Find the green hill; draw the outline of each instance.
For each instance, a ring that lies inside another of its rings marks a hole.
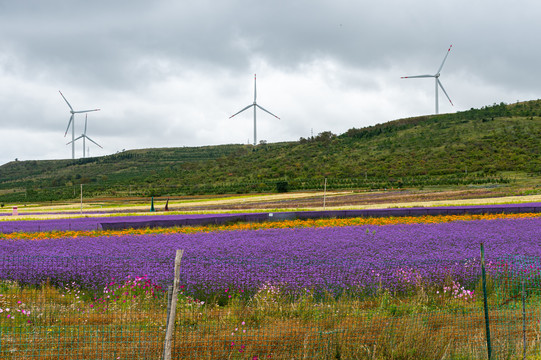
[[[541,99],[512,105],[501,104],[457,113],[401,119],[360,129],[353,128],[340,135],[324,132],[315,137],[292,142],[252,145],[233,145],[132,150],[108,156],[75,160],[17,161],[0,166],[0,201],[35,201],[77,198],[80,184],[85,184],[85,196],[136,196],[220,193],[241,193],[257,191],[279,191],[321,188],[322,179],[327,177],[330,188],[374,188],[495,183],[511,181],[502,174],[510,171],[537,176],[541,174]]]

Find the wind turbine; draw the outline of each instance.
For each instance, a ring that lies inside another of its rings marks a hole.
[[[448,95],[439,79],[441,71],[452,47],[452,45],[451,45],[448,50],[436,74],[432,75],[425,75],[409,76],[401,77],[402,79],[413,78],[427,78],[431,77],[435,78],[435,113],[437,114],[439,113],[438,94],[438,86],[441,88],[451,104],[452,105],[454,106],[449,96]]]
[[[256,88],[256,74],[254,74],[254,102],[241,110],[230,117],[230,119],[248,109],[253,106],[254,116],[254,147],[257,143],[257,139],[256,120],[256,108],[258,108],[264,111],[278,119],[281,119],[256,103],[256,97],[257,93]]]
[[[76,141],[81,138],[83,139],[83,158],[85,158],[85,151],[86,147],[85,140],[87,139],[93,143],[101,148],[104,148],[86,135],[87,125],[87,116],[85,113],[85,124],[84,131],[82,135],[67,143],[68,146],[71,142],[72,144]]]
[[[68,124],[64,137],[66,136],[69,129],[70,125],[72,126],[72,141],[69,143],[72,143],[72,159],[76,158],[75,157],[75,138],[74,119],[74,115],[77,113],[85,113],[95,111],[99,111],[100,109],[85,110],[79,111],[74,111],[72,107],[65,97],[64,96],[61,91],[59,91],[62,97],[65,101],[69,107],[71,115]]]

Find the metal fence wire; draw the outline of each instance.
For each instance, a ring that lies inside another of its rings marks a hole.
[[[214,284],[207,274],[190,273],[190,258],[180,265],[175,321],[172,325],[171,359],[487,359],[520,359],[541,357],[541,257],[510,256],[486,261],[482,258],[446,263],[441,261],[360,263],[352,259],[345,261],[322,260],[325,265],[303,262],[273,265],[249,259],[232,258],[199,260],[207,263],[217,280]],[[173,259],[78,258],[17,256],[0,259],[0,359],[164,359],[168,314],[171,310],[174,269]],[[312,275],[304,283],[293,278],[290,283],[271,281],[282,269],[294,267]],[[252,276],[224,277],[240,267],[253,269]],[[444,269],[436,274],[425,269]]]

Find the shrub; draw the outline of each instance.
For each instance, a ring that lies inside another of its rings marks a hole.
[[[288,192],[288,182],[286,181],[280,181],[276,183],[276,188],[277,192],[282,193]]]

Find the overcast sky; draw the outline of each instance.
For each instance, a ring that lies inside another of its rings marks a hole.
[[[257,113],[257,140],[272,142],[295,140],[325,131],[340,134],[353,127],[358,128],[401,118],[435,113],[434,79],[400,79],[406,75],[436,74],[451,43],[452,48],[439,77],[455,106],[439,91],[440,113],[462,111],[502,102],[510,103],[540,98],[541,50],[539,46],[541,5],[538,1],[468,0],[441,1],[435,0],[330,1],[312,0],[154,0],[86,1],[52,0],[0,0],[0,165],[13,160],[71,159],[71,129],[64,138],[70,115],[68,106],[59,94],[60,89],[75,110],[101,108],[99,112],[89,112],[87,135],[101,145],[102,149],[87,141],[91,156],[108,155],[124,149],[253,143],[253,110],[248,110],[229,120],[230,115],[253,103],[254,77],[257,73],[257,103],[278,116],[280,121],[261,111]],[[75,116],[75,137],[83,133],[85,114]],[[78,141],[75,156],[82,157],[82,144]]]

